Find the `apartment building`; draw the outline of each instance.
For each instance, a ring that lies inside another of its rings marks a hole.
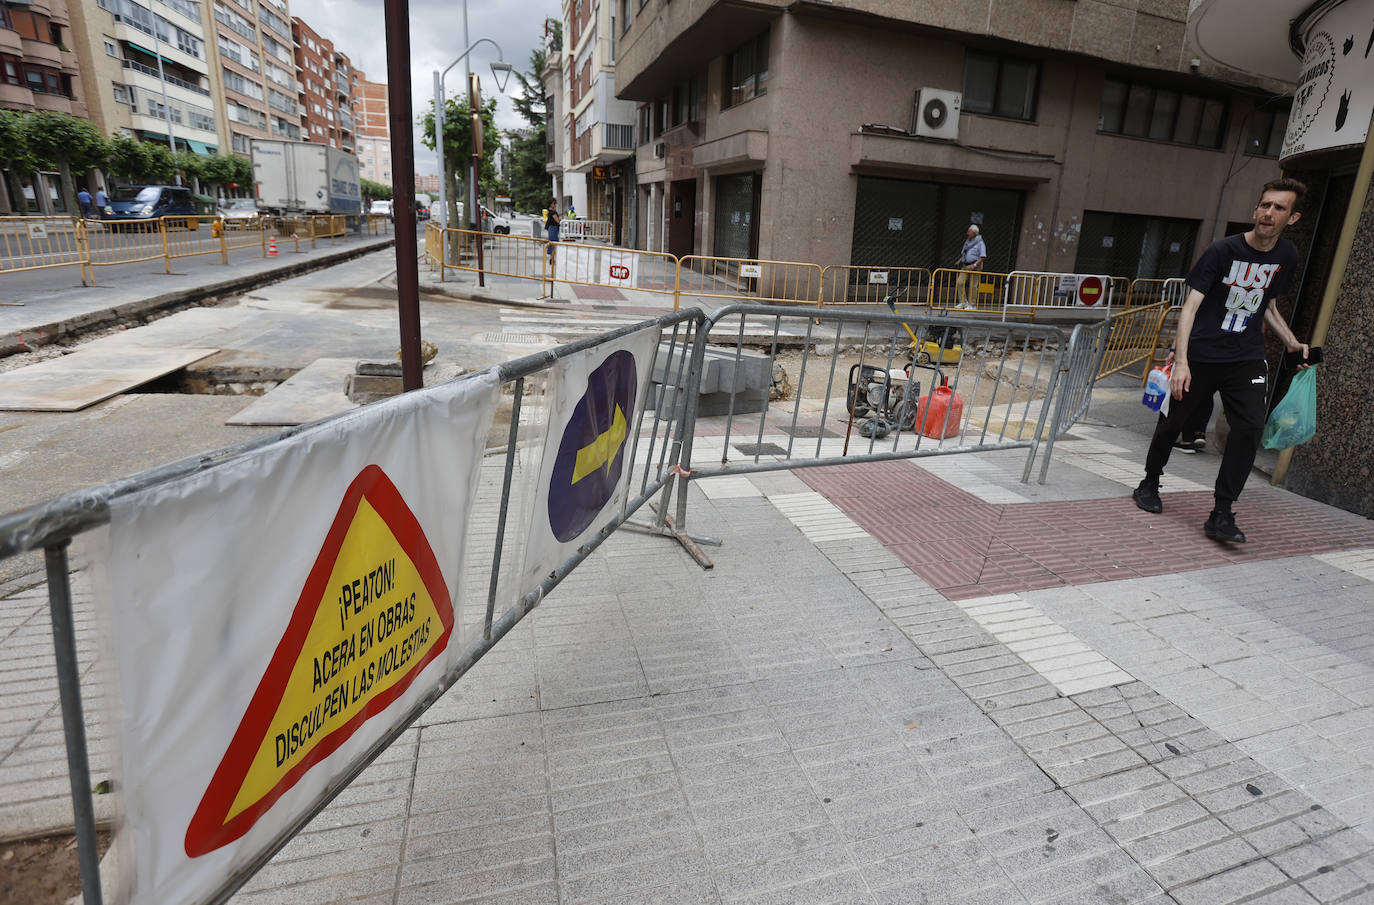
[[[571,130],[564,124],[567,107],[567,96],[564,90],[564,57],[560,47],[554,43],[554,34],[546,22],[545,41],[545,65],[541,77],[545,98],[546,124],[546,171],[550,174],[551,197],[559,200],[564,211],[574,199],[565,190],[564,176],[566,163],[571,153],[569,135]],[[585,180],[580,186],[585,193]],[[585,194],[581,199],[585,208]]]
[[[332,41],[318,33],[297,16],[293,21],[296,44],[296,66],[300,86],[299,95],[304,140],[327,144],[351,153],[356,150],[355,125],[353,114],[353,100],[357,76],[347,55],[336,49]]]
[[[622,241],[634,190],[635,104],[617,98],[615,69],[617,38],[626,13],[621,7],[634,6],[606,0],[563,0],[564,51],[560,55],[562,101],[559,120],[549,119],[551,130],[556,122],[567,134],[567,153],[563,163],[563,190],[580,216],[612,222],[615,241]]]
[[[37,3],[0,1],[0,108],[21,111],[45,110],[85,117],[88,113],[77,55],[71,48],[75,46],[66,0],[47,0]],[[23,198],[11,199],[9,180],[0,180],[0,212],[65,212],[69,203],[61,195],[56,173],[27,174],[18,174],[23,192]]]
[[[357,151],[362,177],[389,186],[392,181],[391,158],[391,143],[389,131],[389,111],[388,84],[368,81],[361,70],[355,70],[356,87],[353,99],[353,111],[356,128]],[[438,192],[436,175],[434,188],[421,190]]]
[[[954,262],[969,223],[979,224],[988,246],[989,270],[1081,271],[1130,277],[1179,276],[1208,241],[1247,222],[1261,183],[1278,174],[1277,153],[1286,118],[1285,83],[1247,76],[1200,58],[1185,36],[1189,0],[1158,0],[1147,5],[986,0],[971,15],[967,6],[923,0],[762,0],[746,5],[722,1],[602,0],[615,8],[615,79],[620,96],[639,103],[634,241],[641,247],[672,252],[854,265],[939,267]]]
[[[178,150],[209,153],[222,147],[215,102],[219,92],[219,77],[214,60],[213,30],[207,14],[208,5],[198,0],[91,0],[70,5],[73,44],[83,83],[88,86],[87,115],[103,135],[122,133],[142,140],[163,143]]]
[[[261,0],[255,5],[253,0],[205,0],[214,18],[214,61],[222,91],[221,125],[228,151],[247,156],[252,138],[290,138],[299,136],[299,115],[295,112],[294,65],[287,6],[283,0]]]

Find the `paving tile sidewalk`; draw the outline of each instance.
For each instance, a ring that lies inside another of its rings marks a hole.
[[[952,601],[863,529],[836,530],[797,502],[815,493],[796,473],[774,473],[692,490],[691,529],[725,539],[704,572],[665,539],[619,532],[236,895],[238,903],[790,902],[1175,903],[1374,901],[1374,834],[1366,814],[1374,746],[1374,635],[1368,614],[1374,554],[1360,551],[1249,561],[1184,572]],[[59,796],[66,781],[40,586],[30,579],[0,588],[0,648],[9,667],[0,678],[0,793]],[[1119,683],[1067,696],[989,615],[1021,610],[1120,669]],[[94,618],[83,593],[80,614],[89,696],[99,706]],[[500,474],[493,459],[483,468],[481,505],[488,513]],[[108,744],[93,721],[97,779],[109,769]]]

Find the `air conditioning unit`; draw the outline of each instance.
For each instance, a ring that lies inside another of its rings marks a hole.
[[[665,157],[666,151],[665,142],[660,141],[655,143],[653,149],[653,156],[657,159],[661,159]]]
[[[958,139],[958,130],[962,96],[959,92],[930,88],[922,88],[917,92],[916,97],[911,132],[921,137],[944,139],[954,141]]]

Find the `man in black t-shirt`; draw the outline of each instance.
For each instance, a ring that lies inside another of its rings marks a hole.
[[[1138,507],[1153,514],[1163,511],[1158,486],[1175,439],[1196,408],[1220,391],[1230,430],[1214,489],[1215,505],[1204,526],[1206,536],[1220,541],[1245,542],[1245,534],[1237,527],[1231,507],[1243,488],[1258,450],[1266,418],[1266,385],[1267,371],[1262,324],[1266,324],[1291,352],[1301,350],[1306,360],[1309,346],[1299,342],[1275,306],[1275,298],[1288,292],[1299,258],[1296,247],[1280,233],[1302,216],[1295,210],[1306,190],[1301,181],[1285,178],[1266,183],[1255,212],[1253,230],[1213,242],[1200,257],[1187,278],[1188,294],[1180,314],[1171,386],[1173,399],[1168,416],[1157,424],[1145,463],[1146,476],[1132,494]]]

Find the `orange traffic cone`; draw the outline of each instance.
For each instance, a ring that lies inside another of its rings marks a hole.
[[[267,256],[278,256],[278,250],[274,235],[273,237],[269,238]]]

